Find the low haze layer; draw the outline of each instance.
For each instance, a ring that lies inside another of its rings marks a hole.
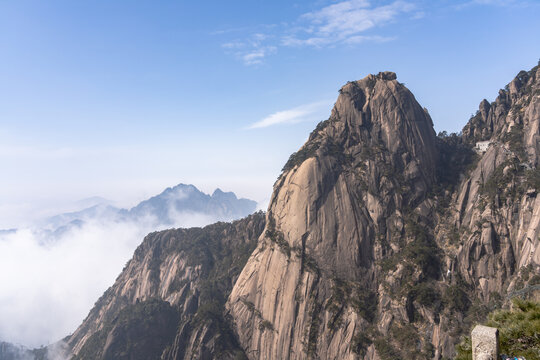
[[[242,217],[255,211],[256,202],[245,199],[238,199],[233,193],[216,190],[212,195],[204,194],[192,185],[181,185],[166,189],[160,194],[142,202],[130,210],[120,209],[101,203],[100,199],[92,199],[100,203],[80,211],[62,214],[43,220],[33,228],[14,229],[0,232],[0,319],[0,339],[33,347],[49,344],[62,338],[74,330],[100,295],[114,280],[143,238],[150,232],[167,228],[201,226],[218,221],[227,221]]]

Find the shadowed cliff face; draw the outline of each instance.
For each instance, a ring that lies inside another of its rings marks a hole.
[[[537,194],[540,189],[540,172],[537,167],[540,160],[540,73],[538,66],[528,72],[522,71],[505,89],[500,91],[498,98],[491,104],[484,100],[480,105],[480,109],[465,128],[463,134],[464,141],[490,140],[491,144],[485,154],[480,156],[473,169],[461,183],[453,198],[453,205],[447,213],[448,217],[441,225],[440,237],[446,236],[449,225],[459,230],[461,242],[457,248],[447,247],[453,265],[466,281],[475,287],[477,293],[482,302],[493,301],[498,295],[527,288],[527,283],[540,283],[539,271],[540,257],[539,237],[540,233],[540,198]]]

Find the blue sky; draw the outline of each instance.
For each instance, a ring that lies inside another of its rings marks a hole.
[[[0,227],[16,226],[27,219],[55,212],[71,201],[98,194],[127,206],[177,183],[192,183],[207,192],[219,187],[262,202],[269,198],[272,186],[289,154],[299,148],[318,121],[326,119],[343,83],[385,70],[395,71],[433,117],[436,130],[459,131],[484,97],[492,102],[498,91],[522,69],[531,69],[540,59],[540,2],[536,0],[386,1],[349,0],[339,1],[144,1],[0,0],[0,163],[3,169],[0,186]]]

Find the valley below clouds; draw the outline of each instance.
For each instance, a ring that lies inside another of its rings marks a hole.
[[[115,279],[132,256],[134,251],[148,233],[169,228],[202,226],[218,221],[225,221],[244,216],[254,211],[257,203],[244,199],[237,199],[233,193],[224,193],[218,190],[211,196],[203,193],[194,187],[179,184],[129,210],[118,209],[99,205],[77,213],[62,214],[28,227],[0,232],[0,320],[0,340],[33,348],[53,343],[72,333],[85,317],[92,306]]]

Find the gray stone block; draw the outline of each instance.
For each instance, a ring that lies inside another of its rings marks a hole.
[[[498,360],[499,354],[499,338],[498,329],[496,328],[479,325],[477,325],[473,330],[471,334],[473,360]]]

